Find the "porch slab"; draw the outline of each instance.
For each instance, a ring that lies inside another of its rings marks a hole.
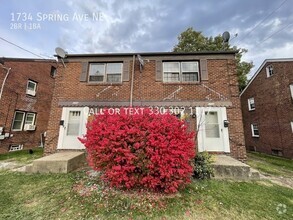
[[[260,178],[259,172],[255,170],[253,170],[250,166],[235,159],[229,156],[225,155],[215,155],[214,157],[215,159],[212,165],[214,169],[214,170],[215,179],[226,179],[247,180],[256,180]]]
[[[27,172],[40,173],[67,173],[77,169],[78,168],[84,165],[85,161],[85,153],[83,152],[69,151],[63,151],[65,152],[60,152],[50,155],[34,160],[32,166],[27,169]]]

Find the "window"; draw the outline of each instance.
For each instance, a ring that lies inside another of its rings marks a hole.
[[[257,124],[251,124],[252,137],[259,137],[259,133],[258,126]]]
[[[205,133],[207,138],[218,138],[220,137],[220,133],[218,117],[218,113],[216,112],[208,111],[210,112],[205,112]]]
[[[57,71],[56,67],[52,66],[51,67],[50,76],[53,78],[55,78]]]
[[[120,83],[122,79],[122,63],[92,63],[90,64],[89,73],[89,81],[92,82],[101,82]]]
[[[291,98],[293,99],[293,84],[290,85]]]
[[[34,96],[36,95],[37,83],[31,80],[28,80],[26,92],[26,94],[33,96]]]
[[[273,75],[274,73],[273,66],[271,65],[267,66],[266,69],[267,77],[269,77]]]
[[[25,124],[26,125],[33,125],[35,124],[35,120],[36,114],[34,113],[27,113],[19,111],[16,111],[14,115],[14,118],[12,126],[12,131],[22,131]],[[34,130],[33,128],[32,130]]]
[[[23,112],[16,111],[14,117],[12,128],[13,131],[21,131],[23,126],[25,113]]]
[[[23,149],[23,145],[19,144],[14,144],[9,146],[9,150],[10,152],[15,151],[22,150]]]
[[[198,66],[198,62],[192,61],[193,62],[189,61],[190,62],[164,62],[163,65],[163,81],[166,82],[195,82],[199,81],[198,76],[199,69]]]
[[[35,113],[27,113],[26,115],[25,124],[34,125],[35,121]]]
[[[80,123],[81,112],[79,111],[69,111],[68,127],[67,131],[67,135],[77,136],[79,135]]]
[[[255,103],[254,98],[249,98],[248,101],[248,107],[249,111],[255,110]]]
[[[293,120],[291,123],[291,128],[293,134]]]

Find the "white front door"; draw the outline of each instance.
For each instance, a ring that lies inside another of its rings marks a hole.
[[[226,108],[222,107],[199,107],[196,109],[197,115],[197,124],[198,146],[198,151],[200,152],[204,151],[215,152],[230,152],[229,140],[228,127],[224,127],[224,120],[227,120]]]
[[[82,137],[82,135],[86,133],[86,124],[88,112],[88,108],[71,108],[67,107],[69,108],[63,108],[61,121],[63,122],[60,126],[59,136],[58,143],[58,149],[84,149],[84,145],[78,140],[78,137]]]

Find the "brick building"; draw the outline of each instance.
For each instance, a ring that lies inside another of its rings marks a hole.
[[[54,83],[54,75],[56,71],[56,61],[52,60],[31,59],[9,58],[1,58],[0,71],[0,88],[2,92],[0,96],[0,153],[11,151],[36,147],[44,143],[44,134],[47,129],[49,115]]]
[[[293,59],[269,59],[264,61],[241,94],[241,100],[244,123],[245,139],[247,149],[265,153],[282,156],[289,158],[293,158],[293,76]]]
[[[45,148],[45,153],[47,154],[66,149],[81,149],[85,147],[76,139],[87,131],[85,125],[89,115],[95,112],[99,113],[103,108],[128,107],[151,107],[155,110],[173,109],[175,114],[185,115],[191,129],[198,131],[198,150],[230,154],[234,157],[242,160],[246,158],[241,109],[238,89],[235,60],[235,52],[207,52],[185,53],[159,52],[161,53],[145,53],[135,54],[131,53],[115,54],[68,54],[64,61],[65,65],[60,64],[54,91]]]

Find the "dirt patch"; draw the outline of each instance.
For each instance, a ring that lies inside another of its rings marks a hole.
[[[293,178],[291,177],[287,177],[277,176],[267,175],[261,174],[261,180],[268,180],[275,184],[285,187],[291,188],[292,190],[293,186]]]

